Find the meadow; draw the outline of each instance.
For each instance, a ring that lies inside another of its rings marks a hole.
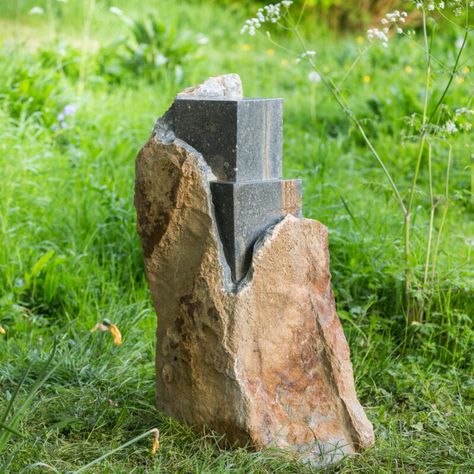
[[[403,217],[385,176],[350,120],[308,65],[273,43],[297,50],[298,42],[289,32],[274,30],[271,41],[264,35],[240,35],[240,28],[255,13],[256,4],[212,1],[68,0],[0,0],[0,329],[0,417],[0,472],[73,472],[153,428],[160,430],[160,444],[154,457],[150,453],[153,437],[147,435],[93,465],[87,472],[239,473],[390,472],[474,472],[473,374],[474,310],[474,153],[472,130],[460,127],[446,139],[436,139],[432,156],[422,155],[413,194],[410,266],[413,302],[423,301],[423,318],[412,318],[406,308]],[[246,97],[284,97],[284,176],[303,179],[303,215],[323,222],[330,230],[331,271],[338,310],[351,350],[358,395],[376,429],[375,447],[322,470],[299,464],[296,458],[274,450],[222,449],[213,433],[198,433],[158,412],[154,406],[154,362],[156,319],[147,288],[133,202],[135,156],[177,92],[208,77],[230,72],[241,75]],[[322,74],[338,83],[390,171],[404,200],[409,197],[416,165],[413,137],[422,113],[425,51],[419,47],[420,25],[414,21],[415,38],[396,34],[387,48],[367,42],[366,26],[354,25],[347,31],[332,31],[312,8],[301,19],[301,33]],[[455,21],[440,20],[431,46],[434,56],[431,98],[440,97],[447,80],[453,85],[442,101],[443,113],[473,106],[473,35],[465,45],[466,53],[450,76],[462,36]],[[116,347],[109,333],[89,331],[105,318],[120,327],[124,342]],[[431,259],[425,264],[428,236],[432,235]],[[464,125],[472,123],[473,115],[466,114]]]

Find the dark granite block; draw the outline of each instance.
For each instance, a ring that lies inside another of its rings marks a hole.
[[[202,154],[219,180],[240,182],[267,179],[277,179],[281,177],[282,169],[282,99],[208,99],[187,97],[189,98],[178,98],[173,105],[175,135],[192,146]]]
[[[301,184],[299,180],[268,180],[266,181],[241,183],[217,182],[211,182],[211,188],[219,232],[223,245],[226,259],[230,267],[233,281],[237,282],[244,277],[248,270],[251,262],[253,245],[260,235],[270,226],[278,222],[289,213],[299,216],[301,212]]]

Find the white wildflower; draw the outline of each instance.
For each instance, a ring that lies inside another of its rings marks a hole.
[[[374,42],[380,42],[383,47],[388,47],[389,35],[390,31],[392,28],[399,34],[403,33],[402,29],[401,24],[405,23],[408,14],[404,11],[395,10],[384,15],[384,17],[380,20],[380,24],[384,27],[381,29],[375,27],[367,30],[367,36],[369,41]]]
[[[464,107],[462,108],[456,109],[455,113],[456,117],[460,116],[461,115],[474,115],[474,110],[472,110]]]
[[[35,6],[31,8],[28,14],[31,15],[42,15],[44,14],[44,10],[43,8],[38,6]]]
[[[456,133],[458,130],[457,126],[456,125],[453,121],[450,120],[446,122],[445,127],[444,127],[447,133],[452,134]]]
[[[109,9],[109,12],[117,16],[126,24],[130,26],[133,25],[133,20],[129,17],[119,8],[115,6],[111,6]]]
[[[367,36],[369,41],[379,41],[381,42],[383,46],[388,46],[388,41],[389,39],[385,32],[376,28],[372,28],[367,31]]]
[[[154,62],[156,66],[160,66],[164,65],[168,62],[168,58],[161,53],[158,53],[155,58],[155,60]]]
[[[109,12],[118,16],[121,16],[125,13],[120,8],[113,6],[112,5],[109,9]]]
[[[205,45],[209,43],[209,38],[203,34],[201,33],[200,32],[197,36],[197,43],[200,45]]]
[[[294,2],[290,0],[285,0],[278,3],[270,4],[258,9],[255,17],[250,19],[246,20],[243,26],[240,31],[241,34],[247,33],[251,36],[254,36],[256,32],[263,24],[268,23],[278,23],[282,18],[286,12],[282,11],[282,7],[287,10],[292,4]]]
[[[463,47],[464,39],[461,37],[460,37],[456,39],[455,46],[457,49],[461,49],[462,45]]]
[[[308,75],[308,80],[313,83],[317,83],[321,82],[321,77],[319,73],[315,71],[310,71]]]
[[[299,56],[296,60],[297,64],[298,63],[305,59],[311,58],[315,56],[316,56],[316,52],[312,50],[308,50],[299,55]]]

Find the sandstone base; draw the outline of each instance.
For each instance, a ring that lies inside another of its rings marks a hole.
[[[356,397],[348,346],[336,311],[330,280],[327,229],[318,222],[289,215],[264,235],[256,245],[251,268],[246,278],[236,287],[229,282],[228,271],[216,226],[209,184],[212,174],[201,155],[182,141],[176,139],[164,116],[137,158],[135,199],[138,216],[138,230],[142,241],[147,276],[158,318],[157,341],[157,406],[166,413],[196,427],[206,427],[226,436],[228,442],[259,447],[275,446],[296,451],[313,463],[326,463],[374,444],[373,429]]]

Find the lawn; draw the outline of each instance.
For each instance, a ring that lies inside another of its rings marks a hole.
[[[6,332],[0,335],[0,414],[14,401],[7,422],[32,393],[10,440],[2,445],[6,432],[0,427],[0,472],[72,472],[154,427],[160,430],[160,445],[154,457],[150,453],[153,435],[144,437],[94,465],[88,472],[239,473],[295,473],[318,472],[281,452],[220,448],[216,434],[196,433],[154,409],[154,338],[156,318],[147,289],[133,203],[134,157],[177,92],[216,74],[239,72],[246,96],[285,98],[284,176],[303,179],[303,215],[323,222],[330,230],[331,269],[338,310],[350,346],[358,394],[376,431],[376,446],[324,472],[474,472],[473,373],[474,261],[474,152],[472,131],[460,129],[445,139],[434,139],[431,164],[433,195],[438,201],[430,226],[429,162],[424,154],[414,192],[410,264],[414,302],[425,301],[423,321],[412,320],[406,310],[403,217],[386,178],[351,122],[309,66],[272,42],[297,50],[299,42],[288,32],[275,30],[270,42],[264,35],[246,36],[238,32],[257,7],[232,1],[79,1],[0,0],[0,325]],[[402,34],[391,39],[388,48],[368,44],[364,27],[334,33],[310,8],[303,17],[300,29],[309,49],[315,50],[319,71],[340,86],[395,179],[404,200],[408,198],[416,164],[416,143],[412,140],[423,103],[425,58],[417,22],[415,39]],[[440,62],[433,63],[431,98],[440,97],[456,59],[460,34],[455,24],[439,21],[441,26],[430,47]],[[442,106],[446,111],[473,107],[473,44],[471,35]],[[137,53],[128,19],[159,19],[154,31],[167,62],[153,48]],[[104,318],[113,322],[122,330],[123,344],[115,347],[109,333],[89,331]],[[436,260],[429,260],[429,285],[423,285],[426,245],[431,228]],[[51,368],[51,373],[41,386],[34,385]]]

